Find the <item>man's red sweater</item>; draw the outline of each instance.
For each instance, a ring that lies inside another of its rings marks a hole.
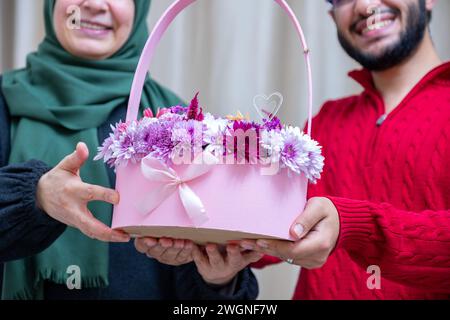
[[[324,267],[314,270],[302,269],[293,299],[450,299],[450,62],[433,70],[420,81],[394,111],[383,121],[381,117],[385,113],[383,100],[375,88],[370,72],[365,70],[351,72],[350,76],[360,83],[365,90],[359,95],[326,103],[313,122],[313,136],[323,147],[325,166],[322,178],[317,184],[310,186],[308,197],[328,197],[337,208],[340,218],[340,233],[336,247]],[[374,279],[372,265],[378,266],[381,273],[381,289],[373,289]],[[255,268],[277,262],[275,258],[265,257]]]

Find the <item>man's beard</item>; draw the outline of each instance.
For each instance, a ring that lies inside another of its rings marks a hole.
[[[428,19],[425,0],[419,0],[419,5],[413,5],[415,4],[409,5],[406,29],[400,34],[400,38],[397,42],[385,49],[382,53],[377,55],[367,54],[352,45],[338,29],[338,38],[341,45],[348,55],[361,64],[365,68],[372,71],[381,71],[389,69],[401,63],[411,56],[412,56],[423,40],[428,23]]]

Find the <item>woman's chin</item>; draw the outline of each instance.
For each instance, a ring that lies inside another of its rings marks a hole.
[[[85,43],[83,44],[79,44],[71,50],[69,50],[71,54],[77,57],[92,60],[100,60],[105,59],[113,55],[117,51],[109,45],[105,44],[97,44],[94,46],[92,46],[92,42],[89,46]]]

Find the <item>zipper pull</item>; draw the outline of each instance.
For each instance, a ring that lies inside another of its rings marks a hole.
[[[377,127],[379,127],[383,124],[387,117],[387,114],[383,114],[383,115],[379,117],[376,123]]]

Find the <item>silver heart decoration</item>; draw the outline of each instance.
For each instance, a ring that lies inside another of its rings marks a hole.
[[[270,121],[276,116],[280,109],[282,105],[284,99],[282,93],[276,92],[268,96],[264,95],[258,95],[254,97],[253,102],[254,107],[256,111],[262,120],[267,119]]]

